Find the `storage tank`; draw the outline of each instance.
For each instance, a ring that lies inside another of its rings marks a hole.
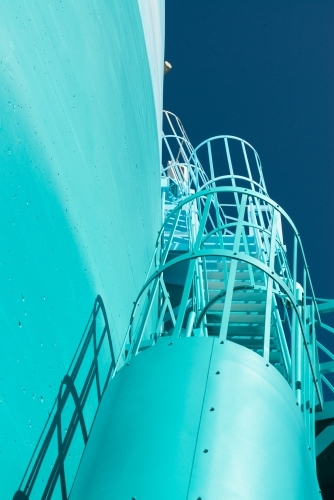
[[[2,2],[0,19],[1,99],[1,192],[2,210],[1,233],[1,309],[0,452],[1,497],[9,499],[17,487],[55,399],[61,380],[69,365],[85,327],[97,296],[101,297],[106,309],[116,352],[123,341],[133,303],[145,277],[154,249],[156,235],[161,223],[159,170],[160,160],[164,34],[164,6],[162,0],[140,1],[118,1],[22,2],[15,0]]]

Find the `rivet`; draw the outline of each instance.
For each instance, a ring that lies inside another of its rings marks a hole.
[[[267,362],[266,366],[269,367],[269,364]]]
[[[210,409],[211,412],[216,410],[212,407]]]
[[[218,371],[217,370],[216,375],[220,374],[220,371]]]
[[[296,402],[296,405],[299,406],[299,404],[300,403]]]
[[[221,341],[220,344],[224,344],[224,341]]]
[[[207,453],[208,453],[208,449],[206,449],[202,452]]]

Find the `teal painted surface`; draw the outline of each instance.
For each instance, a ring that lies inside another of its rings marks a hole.
[[[65,372],[81,335],[97,294],[101,295],[105,303],[116,349],[125,334],[133,301],[144,279],[153,250],[157,231],[160,225],[159,150],[155,107],[142,25],[136,1],[18,2],[2,2],[0,9],[0,54],[1,182],[0,186],[2,215],[1,226],[0,421],[0,469],[2,496],[8,499],[17,488]]]
[[[219,339],[190,337],[181,339],[159,339],[158,344],[132,359],[129,366],[125,366],[109,384],[99,410],[69,500],[116,498],[120,500],[135,498],[149,500],[191,500],[195,499],[212,500],[226,499],[241,500],[316,500],[321,498],[312,460],[312,453],[308,448],[302,416],[289,385],[273,366],[267,366],[264,359],[248,349],[229,341],[222,344]]]

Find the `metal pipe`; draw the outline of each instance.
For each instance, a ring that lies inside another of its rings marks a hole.
[[[196,316],[196,315],[194,311],[190,311],[187,322],[185,333],[185,337],[190,337],[192,333],[194,323]]]

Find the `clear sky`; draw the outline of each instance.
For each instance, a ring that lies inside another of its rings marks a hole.
[[[269,195],[286,210],[296,225],[301,235],[317,297],[334,297],[334,36],[334,0],[328,0],[223,0],[166,0],[166,38],[165,57],[174,67],[165,78],[164,108],[177,114],[183,123],[194,147],[208,137],[220,134],[236,135],[250,142],[260,154]]]

